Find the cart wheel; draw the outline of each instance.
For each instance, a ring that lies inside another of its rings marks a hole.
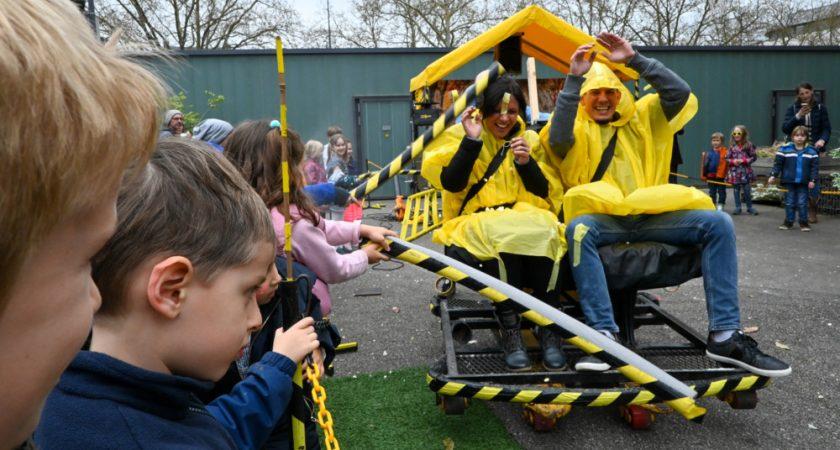
[[[436,401],[442,411],[447,415],[463,415],[468,405],[469,400],[467,398],[436,395]]]
[[[730,405],[734,409],[755,409],[758,401],[757,394],[755,391],[740,391],[736,392],[730,392],[718,398]]]
[[[645,430],[650,428],[654,418],[654,413],[639,405],[626,405],[619,408],[620,413],[622,417],[633,430]]]
[[[557,417],[548,417],[543,415],[526,405],[523,409],[523,416],[527,423],[537,432],[547,432],[553,430],[557,423]]]
[[[445,277],[439,277],[435,283],[436,295],[440,298],[451,298],[455,294],[456,288],[456,284],[449,279]]]

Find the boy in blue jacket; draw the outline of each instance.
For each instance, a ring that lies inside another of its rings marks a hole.
[[[800,228],[804,232],[811,231],[808,220],[808,191],[814,188],[819,172],[819,153],[814,147],[807,145],[808,131],[805,126],[798,126],[793,129],[791,136],[793,143],[783,146],[777,151],[774,164],[768,184],[774,183],[777,176],[781,176],[781,183],[787,190],[785,200],[786,220],[779,228],[783,230],[791,230],[798,211]]]
[[[289,404],[292,390],[291,378],[298,362],[319,346],[311,317],[275,334],[273,349],[248,369],[248,376],[230,392],[205,406],[196,395],[208,390],[247,349],[250,336],[262,324],[256,295],[274,268],[274,230],[262,200],[223,157],[190,140],[174,139],[160,142],[147,167],[123,183],[117,202],[118,223],[114,235],[93,259],[93,277],[102,294],[102,303],[95,317],[90,351],[83,351],[75,358],[47,400],[34,441],[42,449],[137,448],[258,448],[264,443]]]

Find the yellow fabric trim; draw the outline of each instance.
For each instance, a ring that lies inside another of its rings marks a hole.
[[[575,226],[574,235],[574,251],[573,266],[577,267],[580,263],[581,244],[583,239],[586,235],[590,228],[582,223],[580,223]]]

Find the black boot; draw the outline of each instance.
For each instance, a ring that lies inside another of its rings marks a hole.
[[[531,362],[525,349],[521,333],[519,316],[515,311],[505,308],[498,308],[497,313],[500,324],[501,342],[505,357],[505,363],[508,368],[513,371],[524,371],[531,368]]]
[[[543,367],[550,371],[557,371],[565,369],[567,364],[567,358],[561,347],[561,339],[559,335],[551,329],[544,327],[539,327],[539,341],[542,352]]]

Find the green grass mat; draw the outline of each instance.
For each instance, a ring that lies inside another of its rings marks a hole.
[[[427,368],[409,368],[396,371],[330,379],[325,379],[323,384],[327,392],[327,405],[334,418],[334,428],[340,447],[347,450],[362,449],[444,449],[448,450],[477,449],[520,449],[519,445],[509,436],[500,420],[492,414],[482,401],[472,401],[463,416],[446,416],[435,404],[433,392],[429,390],[425,382]]]

